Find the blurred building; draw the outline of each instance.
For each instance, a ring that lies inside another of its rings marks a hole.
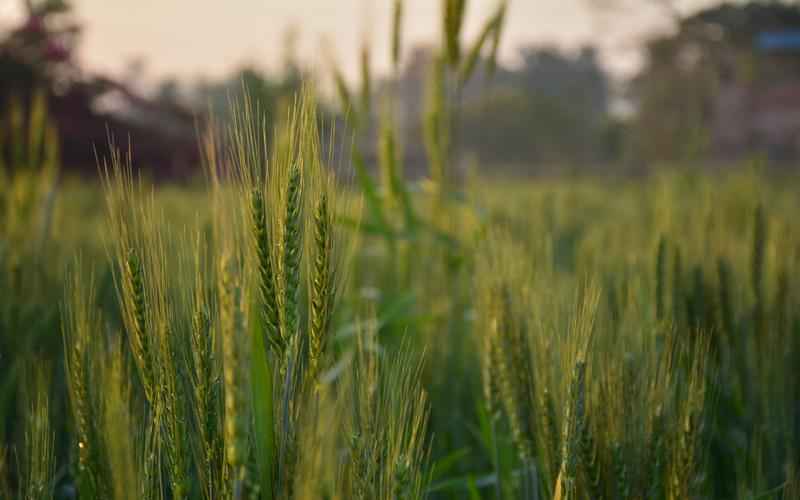
[[[721,160],[737,160],[756,154],[764,154],[775,163],[789,164],[800,158],[800,7],[785,4],[752,2],[743,4],[726,4],[702,11],[681,21],[675,34],[649,41],[647,65],[635,82],[638,111],[633,134],[637,136],[638,153],[646,159],[678,159],[701,152]]]
[[[715,145],[721,153],[729,155],[740,155],[753,150],[762,150],[775,160],[792,160],[800,157],[800,66],[800,29],[796,31],[762,32],[754,40],[754,51],[762,66],[768,66],[770,75],[769,79],[731,80],[723,83],[716,99],[713,128]]]

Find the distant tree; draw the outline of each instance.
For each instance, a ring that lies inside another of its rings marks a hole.
[[[81,31],[80,25],[73,20],[71,5],[63,0],[53,0],[37,1],[29,0],[25,2],[25,18],[22,24],[0,35],[0,96],[12,94],[26,94],[34,88],[45,88],[49,90],[58,85],[63,86],[76,77],[77,70],[73,60],[73,53]]]
[[[180,103],[183,97],[182,94],[182,90],[180,82],[174,78],[167,78],[160,83],[156,92],[156,100],[161,103],[168,104],[173,104]]]
[[[62,170],[81,170],[88,173],[97,173],[95,151],[102,155],[110,135],[120,141],[130,138],[137,152],[137,165],[152,170],[156,177],[177,177],[189,175],[197,164],[197,149],[195,141],[195,118],[189,110],[166,100],[152,100],[140,96],[127,85],[113,79],[82,70],[75,55],[81,32],[70,4],[63,0],[27,0],[23,3],[26,15],[19,25],[0,34],[0,107],[13,102],[32,103],[31,94],[42,95],[44,107],[57,132]]]
[[[585,48],[573,56],[552,48],[527,47],[520,51],[522,63],[517,69],[501,68],[494,79],[485,90],[479,85],[469,90],[464,122],[466,143],[471,144],[482,161],[523,164],[538,162],[579,164],[599,161],[606,158],[609,152],[604,140],[609,122],[609,82],[593,48]]]

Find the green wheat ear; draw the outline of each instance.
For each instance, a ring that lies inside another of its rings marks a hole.
[[[144,273],[141,259],[136,251],[130,249],[124,263],[124,274],[123,295],[129,309],[131,331],[129,333],[129,340],[132,353],[135,360],[146,396],[152,404],[155,400],[155,382],[152,364],[152,348],[146,328],[146,297],[144,285]]]
[[[287,345],[296,334],[299,326],[298,321],[298,294],[301,278],[300,266],[302,249],[302,181],[300,168],[297,163],[293,163],[289,171],[285,194],[285,202],[282,232],[283,236],[281,248],[282,265],[281,269],[284,289],[283,300],[283,313],[281,325],[282,342]]]
[[[275,283],[276,277],[272,261],[270,241],[270,231],[267,225],[267,216],[263,194],[260,189],[254,188],[251,195],[251,219],[252,231],[255,242],[259,277],[258,283],[262,309],[261,314],[264,321],[266,341],[265,345],[270,345],[278,352],[282,352],[285,348],[284,340],[281,336],[278,303]]]
[[[314,212],[313,247],[314,253],[310,287],[311,293],[310,306],[309,357],[309,369],[311,376],[315,377],[323,354],[333,301],[334,289],[332,262],[333,240],[332,218],[326,193],[322,193],[316,205]]]

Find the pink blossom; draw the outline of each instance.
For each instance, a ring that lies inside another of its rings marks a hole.
[[[28,18],[26,22],[23,26],[21,31],[27,34],[40,35],[45,33],[45,26],[43,17],[38,15],[33,15]]]
[[[57,41],[50,40],[52,41],[48,41],[44,49],[43,54],[46,59],[51,62],[63,62],[69,58],[69,52],[63,44]]]

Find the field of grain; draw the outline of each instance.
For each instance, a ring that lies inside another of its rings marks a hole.
[[[194,183],[155,185],[137,174],[135,152],[114,146],[92,182],[58,175],[58,155],[44,110],[34,104],[0,148],[0,497],[35,500],[272,499],[800,499],[800,288],[793,278],[800,270],[800,203],[797,178],[768,176],[757,160],[715,175],[676,165],[637,179],[582,176],[517,180],[453,173],[458,86],[468,80],[481,51],[497,45],[504,15],[502,2],[473,47],[459,47],[459,0],[444,8],[442,56],[431,76],[425,128],[429,173],[422,181],[406,181],[392,113],[382,111],[376,168],[365,164],[357,140],[345,160],[334,160],[310,84],[280,113],[268,114],[246,99],[231,104],[230,121],[203,126],[198,137],[204,168]],[[339,78],[339,93],[357,131],[371,115],[368,98],[360,98]],[[365,63],[362,92],[369,93],[370,70]],[[391,50],[400,51],[396,26]]]

